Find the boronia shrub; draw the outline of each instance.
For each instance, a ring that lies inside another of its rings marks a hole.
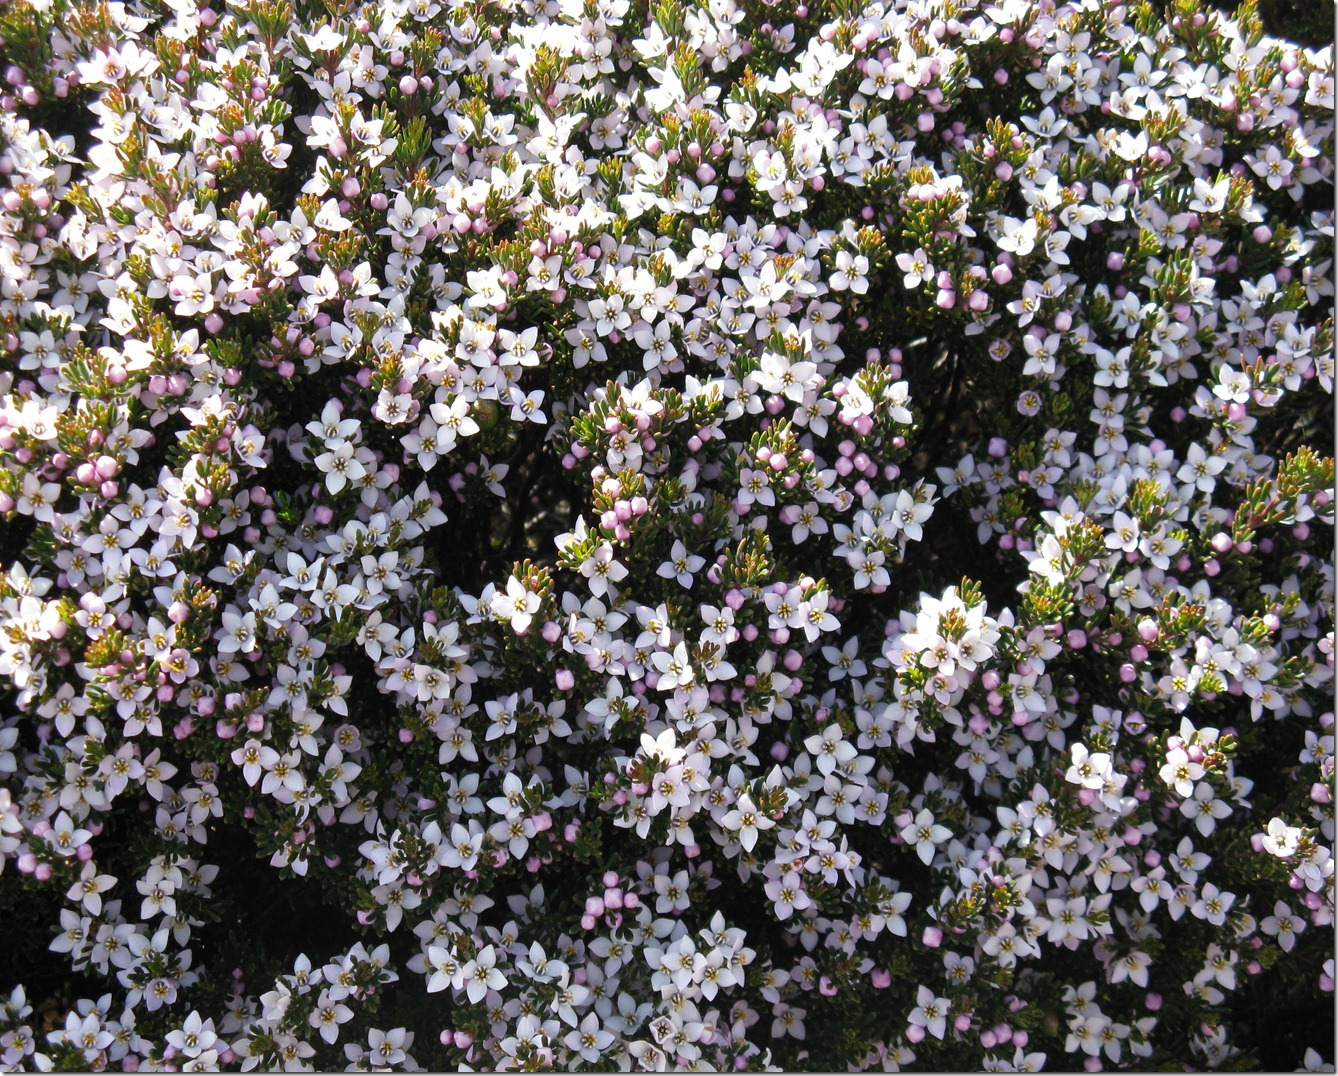
[[[1235,15],[1107,0],[377,0],[8,0],[0,10],[0,510],[4,515],[0,611],[0,914],[4,914],[0,1062],[9,1069],[1035,1069],[1324,1067],[1333,1045],[1333,354],[1333,54],[1265,35],[1250,3]]]

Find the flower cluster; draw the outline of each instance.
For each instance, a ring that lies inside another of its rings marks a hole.
[[[1333,1061],[1333,481],[1333,47],[1309,48],[1186,0],[812,0],[498,0],[7,2],[0,9],[0,700],[0,910],[6,917],[0,1066],[20,1070],[762,1069],[1316,1067]]]

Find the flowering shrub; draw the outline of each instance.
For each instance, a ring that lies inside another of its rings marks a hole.
[[[9,0],[0,11],[7,90],[0,100],[0,513],[0,670],[12,687],[0,720],[0,911],[6,918],[0,1063],[9,1068],[1038,1069],[1323,1065],[1333,1044],[1333,463],[1317,450],[1333,442],[1333,54],[1265,36],[1255,16],[1086,0],[812,0],[228,1]]]

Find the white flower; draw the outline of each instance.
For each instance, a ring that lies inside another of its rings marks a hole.
[[[450,840],[442,848],[440,855],[443,866],[469,870],[475,866],[485,834],[477,822],[471,819],[468,828],[457,822],[452,825]]]
[[[332,999],[328,990],[323,990],[318,998],[316,1006],[312,1011],[308,1021],[311,1027],[318,1029],[321,1037],[327,1044],[333,1044],[338,1038],[340,1025],[347,1022],[353,1018],[353,1011],[341,1002]]]
[[[395,203],[387,213],[387,228],[380,230],[380,234],[392,234],[407,239],[413,239],[434,216],[434,211],[427,207],[415,207],[402,191],[396,197]]]
[[[1000,216],[997,221],[1001,232],[994,238],[999,249],[1013,254],[1019,258],[1029,255],[1033,250],[1038,237],[1039,226],[1034,217],[1028,217],[1025,222],[1006,216]]]
[[[433,945],[427,948],[427,965],[432,971],[426,986],[427,993],[439,992],[450,985],[458,989],[463,986],[462,968],[456,956],[454,948]]]
[[[921,284],[931,281],[935,278],[936,270],[923,249],[918,247],[912,252],[903,252],[896,255],[896,264],[903,273],[903,284],[908,289],[918,288]]]
[[[642,733],[640,740],[641,750],[649,758],[657,758],[672,766],[682,761],[686,754],[685,750],[676,746],[676,738],[673,728],[666,728],[655,738],[646,733]]]
[[[241,614],[232,608],[225,608],[221,615],[223,633],[218,645],[220,654],[236,653],[247,654],[256,648],[256,627],[255,614],[252,610]]]
[[[1221,892],[1214,883],[1208,882],[1202,887],[1199,897],[1191,907],[1191,913],[1197,918],[1204,919],[1212,925],[1219,926],[1225,922],[1226,914],[1234,903],[1235,895],[1228,892]]]
[[[175,277],[168,285],[168,295],[177,301],[173,312],[181,317],[192,317],[205,314],[214,308],[213,283],[208,273],[197,277],[183,273]]]
[[[949,999],[935,996],[932,990],[922,985],[917,989],[917,1004],[907,1017],[910,1024],[922,1027],[937,1038],[942,1039],[946,1033],[947,1019],[952,1004]]]
[[[825,776],[855,759],[858,753],[854,745],[845,739],[841,728],[836,722],[827,726],[820,735],[812,735],[804,740],[805,750],[815,758],[819,771]]]
[[[1231,805],[1222,799],[1217,798],[1215,789],[1207,781],[1197,785],[1192,796],[1183,800],[1180,805],[1180,811],[1186,817],[1194,820],[1197,828],[1202,835],[1207,836],[1213,832],[1217,821],[1230,815],[1232,810]]]
[[[684,544],[680,539],[675,539],[671,551],[670,559],[662,563],[656,571],[659,576],[666,579],[675,578],[682,587],[691,588],[694,574],[702,568],[706,561],[703,557],[688,553]]]
[[[79,879],[72,884],[66,895],[68,900],[81,902],[82,910],[93,916],[100,916],[103,905],[102,894],[115,885],[117,878],[109,875],[99,875],[94,863],[90,861],[84,864]]]
[[[866,294],[868,289],[867,275],[870,267],[867,257],[860,255],[853,255],[843,249],[836,254],[836,270],[829,279],[830,286],[836,290],[849,290],[855,294]],[[901,265],[900,259],[905,255],[898,255],[898,265]],[[911,274],[905,269],[908,280]],[[916,286],[908,283],[907,287]]]
[[[841,623],[827,610],[831,594],[825,590],[814,592],[801,606],[801,625],[809,642],[816,640],[821,633],[839,630]]]
[[[690,683],[695,679],[695,673],[684,642],[680,641],[671,652],[658,651],[651,656],[652,665],[660,675],[656,686],[658,690],[669,691]]]
[[[366,474],[364,466],[355,456],[355,446],[351,443],[342,441],[333,445],[331,449],[318,455],[314,461],[318,469],[326,474],[325,485],[330,494],[336,494],[343,490],[348,483],[360,481]]]
[[[1303,831],[1298,827],[1288,825],[1283,819],[1275,817],[1269,821],[1266,832],[1261,841],[1263,848],[1271,854],[1280,858],[1289,858],[1297,853]]]
[[[952,835],[951,831],[937,822],[932,812],[927,808],[922,808],[911,821],[902,826],[899,833],[903,841],[912,846],[923,863],[928,865],[934,857],[937,846],[950,839]]]
[[[1293,914],[1290,907],[1286,902],[1279,900],[1275,902],[1273,914],[1262,919],[1259,924],[1259,929],[1264,933],[1277,938],[1279,946],[1286,952],[1291,952],[1296,943],[1296,937],[1305,927],[1305,920]]]
[[[75,855],[80,847],[88,843],[94,835],[88,830],[80,827],[75,824],[68,813],[61,810],[51,822],[46,837],[47,843],[58,853],[65,856]]]
[[[360,439],[361,422],[355,417],[344,418],[342,407],[337,399],[330,399],[325,405],[318,420],[307,423],[305,427],[309,432],[318,437],[329,447],[348,441],[356,441]]]
[[[756,846],[759,832],[773,828],[776,822],[761,813],[747,794],[739,797],[735,807],[721,818],[720,824],[727,830],[738,834],[738,839],[745,851],[751,852]]]
[[[734,626],[734,611],[727,606],[719,607],[704,605],[699,610],[701,618],[707,626],[701,633],[702,641],[722,646],[727,646],[739,638],[739,631]]]
[[[403,1048],[411,1042],[412,1037],[405,1028],[396,1028],[387,1032],[374,1028],[368,1032],[369,1059],[374,1067],[385,1068],[403,1063],[407,1057]],[[471,993],[471,1000],[476,1000]]]
[[[783,920],[787,918],[795,911],[801,911],[811,906],[812,901],[803,887],[801,876],[793,870],[786,872],[782,877],[768,881],[764,887],[766,894],[773,904],[777,917]]]
[[[250,738],[244,745],[233,751],[231,755],[232,761],[243,768],[243,776],[248,785],[254,786],[265,771],[272,769],[279,760],[279,754],[275,749],[254,738]]]
[[[583,1018],[578,1026],[564,1037],[563,1042],[588,1063],[598,1063],[603,1054],[615,1040],[615,1036],[601,1026],[601,1018],[597,1012],[590,1012]]]
[[[885,587],[890,584],[890,575],[884,567],[885,555],[880,549],[869,552],[859,551],[852,555],[851,566],[855,568],[854,584],[857,589],[864,589],[868,587]]]
[[[1164,783],[1172,787],[1179,796],[1187,798],[1194,794],[1194,782],[1206,775],[1202,765],[1190,759],[1184,748],[1176,747],[1167,753],[1166,760],[1159,770],[1159,775]]]
[[[666,873],[656,873],[652,880],[654,890],[657,896],[656,903],[656,912],[662,914],[676,914],[687,910],[690,906],[689,881],[686,870],[677,872],[672,878]]]
[[[929,499],[920,499],[911,491],[903,489],[898,491],[889,521],[899,529],[912,541],[920,541],[923,536],[922,525],[933,513],[933,505]],[[923,487],[931,498],[934,491],[934,486]]]
[[[603,597],[610,593],[612,584],[625,579],[629,569],[613,558],[613,546],[606,542],[600,544],[591,555],[582,562],[579,569],[581,574],[589,580],[591,593],[596,597]]]
[[[510,397],[511,409],[510,416],[513,421],[530,421],[538,423],[547,423],[547,415],[542,409],[544,394],[542,390],[534,390],[528,393],[516,386],[512,386]]]
[[[1102,788],[1112,771],[1111,755],[1104,752],[1091,753],[1083,743],[1076,743],[1071,746],[1072,762],[1065,774],[1065,779],[1084,788],[1098,790]]]
[[[466,962],[461,972],[467,995],[471,1003],[479,1003],[489,990],[502,990],[507,984],[506,978],[496,966],[497,956],[495,946],[489,945],[480,950],[476,958]]]
[[[542,606],[539,594],[530,591],[520,579],[513,575],[508,578],[505,591],[496,593],[491,597],[491,610],[498,619],[509,621],[512,631],[521,636],[528,631],[534,616]]]

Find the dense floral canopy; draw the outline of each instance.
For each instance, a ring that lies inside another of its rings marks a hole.
[[[0,17],[0,741],[0,1066],[19,1069],[1069,1069],[1331,1065],[1333,926],[1333,54],[1265,35],[1248,3],[1232,18],[1195,5],[1038,0],[236,0],[6,0]]]

